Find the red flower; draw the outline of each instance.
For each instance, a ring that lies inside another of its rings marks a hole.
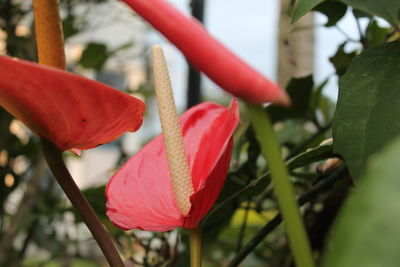
[[[164,0],[122,0],[159,31],[175,45],[186,57],[190,62],[226,91],[242,99],[258,104],[266,102],[273,102],[288,105],[290,101],[285,91],[275,85],[236,56],[208,33],[196,19],[186,17]]]
[[[61,70],[7,57],[1,55],[0,60],[0,105],[17,118],[26,124],[33,132],[55,144],[61,151],[73,149],[89,149],[105,143],[111,142],[125,132],[137,130],[141,126],[145,106],[141,101],[124,93],[107,86]]]
[[[162,134],[155,138],[126,163],[112,178],[106,188],[107,206],[107,215],[115,225],[123,229],[130,229],[137,228],[150,231],[166,231],[177,227],[194,228],[213,206],[223,186],[229,166],[232,149],[232,135],[239,121],[238,104],[234,100],[229,108],[207,102],[198,105],[185,112],[180,118],[186,154],[191,172],[194,191],[190,198],[191,208],[187,216],[181,215],[175,202],[165,151]]]

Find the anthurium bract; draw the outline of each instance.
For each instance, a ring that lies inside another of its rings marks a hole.
[[[89,149],[105,143],[111,142],[125,132],[138,130],[142,122],[145,107],[143,102],[129,95],[97,82],[60,70],[3,56],[0,59],[0,105],[17,118],[26,124],[33,132],[55,144],[62,151],[76,149]]]
[[[177,47],[196,68],[203,72],[211,79],[225,90],[230,93],[238,97],[253,103],[258,104],[266,102],[273,102],[285,105],[289,105],[290,101],[285,91],[281,89],[247,64],[240,59],[208,33],[199,22],[184,15],[169,4],[164,0],[122,0],[159,31]]]
[[[150,231],[166,231],[177,227],[194,228],[213,206],[223,186],[230,163],[232,148],[232,135],[239,122],[238,105],[234,100],[229,108],[208,102],[197,105],[186,112],[180,117],[185,148],[193,183],[194,192],[190,197],[191,207],[187,216],[182,216],[178,209],[174,198],[162,134],[155,138],[126,163],[112,178],[106,188],[107,206],[107,215],[115,225],[123,229],[130,229],[137,228]]]

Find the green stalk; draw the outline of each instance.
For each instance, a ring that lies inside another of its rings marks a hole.
[[[268,164],[272,179],[274,183],[274,191],[284,220],[291,249],[297,266],[300,267],[314,267],[315,265],[313,260],[309,242],[305,230],[304,226],[295,197],[293,188],[288,176],[288,172],[281,155],[280,146],[272,127],[270,119],[268,115],[261,106],[251,104],[247,103],[247,107],[251,116],[252,122],[256,137],[260,144],[262,153]]]
[[[202,265],[202,253],[201,242],[202,244],[201,232],[200,228],[197,227],[189,230],[190,247],[191,267],[201,267]]]
[[[55,145],[44,139],[41,139],[41,142],[44,155],[50,169],[63,190],[87,226],[103,252],[110,266],[115,267],[125,267],[125,266],[115,247],[111,238],[86,199],[77,186],[65,165],[62,157],[62,153]]]

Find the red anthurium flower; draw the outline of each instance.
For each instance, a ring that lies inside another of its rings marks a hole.
[[[102,84],[61,70],[7,57],[1,55],[0,60],[0,105],[27,125],[33,132],[55,144],[62,151],[76,149],[89,149],[105,143],[111,142],[125,132],[137,130],[141,126],[145,106],[143,102],[129,95]]]
[[[193,183],[194,192],[190,197],[191,207],[187,216],[183,216],[178,210],[173,192],[162,135],[155,138],[126,163],[112,178],[106,188],[107,206],[107,215],[115,225],[123,229],[130,229],[137,228],[150,231],[166,231],[177,227],[194,228],[212,207],[216,200],[223,186],[229,166],[232,149],[232,135],[239,121],[238,104],[234,100],[229,108],[208,102],[197,105],[186,112],[180,117],[185,148]]]
[[[290,101],[285,91],[280,88],[240,59],[208,33],[197,20],[189,18],[174,8],[164,0],[122,0],[153,26],[157,29],[179,49],[193,65],[203,72],[211,79],[225,90],[238,97],[256,104],[267,102],[273,102],[285,105],[289,105]]]

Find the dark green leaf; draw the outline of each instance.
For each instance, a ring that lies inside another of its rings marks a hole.
[[[386,38],[391,31],[391,29],[389,28],[381,27],[379,26],[377,21],[374,19],[369,25],[366,31],[366,36],[365,36],[368,49],[369,48],[370,48],[384,43]]]
[[[67,17],[62,21],[63,32],[64,36],[64,39],[67,39],[72,36],[80,32],[80,29],[76,27],[75,26],[74,24],[75,20],[73,16],[71,15]]]
[[[107,49],[107,47],[105,44],[97,43],[89,43],[85,49],[82,54],[82,56],[79,62],[80,65],[86,68],[92,68],[98,71],[102,69],[103,66],[107,60],[110,54]]]
[[[310,113],[310,104],[313,86],[313,79],[311,75],[303,78],[293,78],[289,83],[287,87],[287,92],[292,100],[292,104],[290,108],[286,108],[279,106],[272,105],[267,107],[266,109],[269,113],[270,117],[273,122],[285,120],[291,118],[300,118],[307,117]]]
[[[327,84],[329,80],[329,78],[328,78],[325,80],[315,88],[310,101],[310,107],[313,112],[315,112],[317,109],[319,105],[320,100],[322,95],[322,92],[325,87]]]
[[[294,23],[303,16],[310,11],[319,4],[325,0],[300,0],[297,4],[294,11],[292,18],[292,23]]]
[[[106,215],[106,209],[105,202],[106,204],[105,189],[105,185],[97,187],[91,187],[84,190],[83,193],[86,198],[98,216],[103,217],[107,216]]]
[[[367,13],[381,17],[386,20],[395,27],[399,26],[400,20],[400,0],[339,0],[342,2]]]
[[[366,161],[370,155],[379,150],[396,136],[400,134],[400,58],[400,42],[394,42],[371,48],[352,61],[345,75],[341,78],[337,108],[333,123],[334,151],[343,156],[349,168],[350,174],[356,179],[362,174]]]
[[[335,111],[336,105],[330,98],[324,95],[322,95],[320,99],[319,106],[319,108],[321,112],[325,122],[325,124],[327,124],[331,122]]]
[[[358,9],[353,8],[352,11],[352,12],[355,17],[355,18],[359,19],[357,18],[371,18],[372,16],[372,15]]]
[[[382,151],[373,156],[368,163],[367,170],[364,177],[348,200],[341,211],[332,231],[331,235],[331,239],[328,243],[328,249],[324,259],[323,267],[353,267],[357,266],[368,267],[384,266],[387,267],[395,267],[399,266],[400,258],[398,251],[398,246],[400,238],[400,229],[398,223],[400,220],[400,193],[399,195],[400,181],[399,176],[400,170],[400,166],[398,161],[400,153],[400,138],[395,138],[397,139],[393,142]]]
[[[340,76],[344,74],[345,73],[348,66],[357,53],[355,51],[348,53],[344,51],[344,46],[345,48],[346,43],[343,43],[343,44],[339,46],[337,51],[335,55],[330,58],[331,63],[333,64],[336,70],[336,73]]]
[[[345,15],[347,10],[347,6],[344,4],[339,2],[333,1],[324,1],[318,5],[312,10],[317,11],[325,15],[328,19],[327,23],[324,26],[328,27],[336,25],[337,22]]]
[[[327,125],[331,123],[335,109],[335,103],[328,97],[322,94],[323,90],[324,90],[326,85],[328,84],[329,78],[328,78],[324,81],[313,90],[313,92],[310,104],[310,109],[311,109],[313,114],[314,114],[318,113],[318,117],[317,115],[315,115],[319,120],[321,125]],[[322,118],[320,118],[319,115],[322,115]]]

